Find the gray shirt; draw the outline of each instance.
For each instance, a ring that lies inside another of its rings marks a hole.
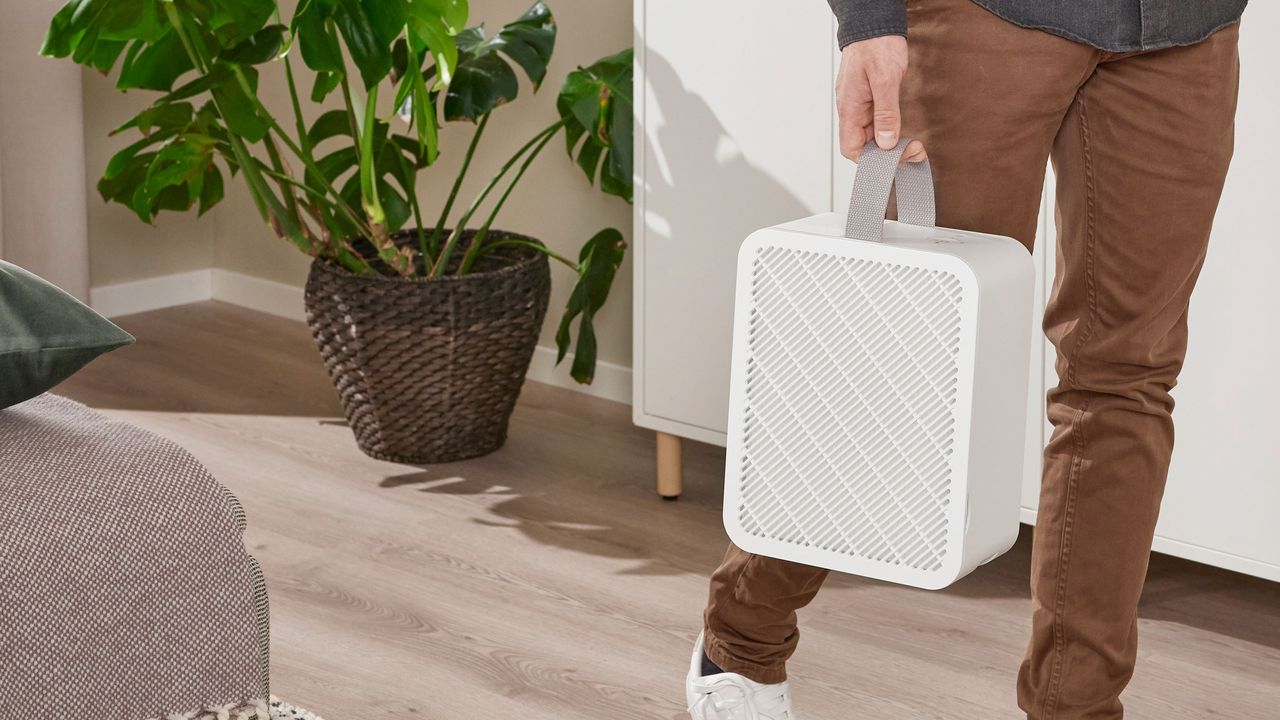
[[[1198,42],[1222,27],[1239,20],[1248,0],[972,0],[1003,19],[1024,27],[1039,29],[1107,51],[1120,52],[1155,49]],[[841,47],[858,40],[885,35],[907,35],[907,20],[904,0],[828,0],[839,22],[838,40]]]

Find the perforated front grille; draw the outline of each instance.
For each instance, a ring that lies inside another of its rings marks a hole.
[[[758,252],[753,265],[741,457],[741,483],[739,524],[754,535],[923,571],[940,569],[947,550],[950,465],[956,433],[954,410],[958,378],[962,285],[954,275],[939,271],[767,246]]]

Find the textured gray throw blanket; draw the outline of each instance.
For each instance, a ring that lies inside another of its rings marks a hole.
[[[143,720],[158,719],[265,720],[268,694],[267,600],[260,572],[241,542],[246,520],[238,502],[184,449],[151,433],[105,417],[71,400],[45,395],[0,411],[0,720]]]

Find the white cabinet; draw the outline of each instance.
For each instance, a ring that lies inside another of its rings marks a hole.
[[[636,274],[646,280],[636,288],[635,402],[638,423],[687,437],[724,443],[734,257],[739,243],[752,229],[830,209],[832,189],[831,101],[831,13],[822,2],[790,3],[783,23],[777,10],[749,12],[742,5],[722,1],[638,0],[637,165],[640,181],[636,194]]]
[[[832,97],[835,69],[834,22],[824,2],[806,2],[754,13],[730,1],[637,0],[637,148],[634,421],[658,432],[665,495],[678,495],[678,437],[723,444],[726,420],[734,267],[738,245],[754,229],[811,214],[843,209],[854,169],[838,155]],[[1280,139],[1276,135],[1280,101],[1280,6],[1257,3],[1246,12],[1241,44],[1243,72],[1235,159],[1219,212],[1209,256],[1191,309],[1191,347],[1176,395],[1178,438],[1156,544],[1157,550],[1280,581],[1280,379],[1275,360],[1280,356],[1280,284],[1273,279],[1280,266],[1280,178]],[[1034,359],[1028,420],[1035,428],[1027,458],[1023,518],[1033,523],[1039,484],[1039,442],[1047,435],[1042,396],[1053,383],[1052,350],[1046,346]],[[1042,208],[1037,253],[1037,318],[1053,271],[1052,200]]]

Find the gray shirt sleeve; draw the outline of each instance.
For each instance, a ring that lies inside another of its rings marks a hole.
[[[840,47],[856,41],[878,36],[891,35],[907,36],[907,20],[904,0],[828,0],[839,24],[837,37]]]

